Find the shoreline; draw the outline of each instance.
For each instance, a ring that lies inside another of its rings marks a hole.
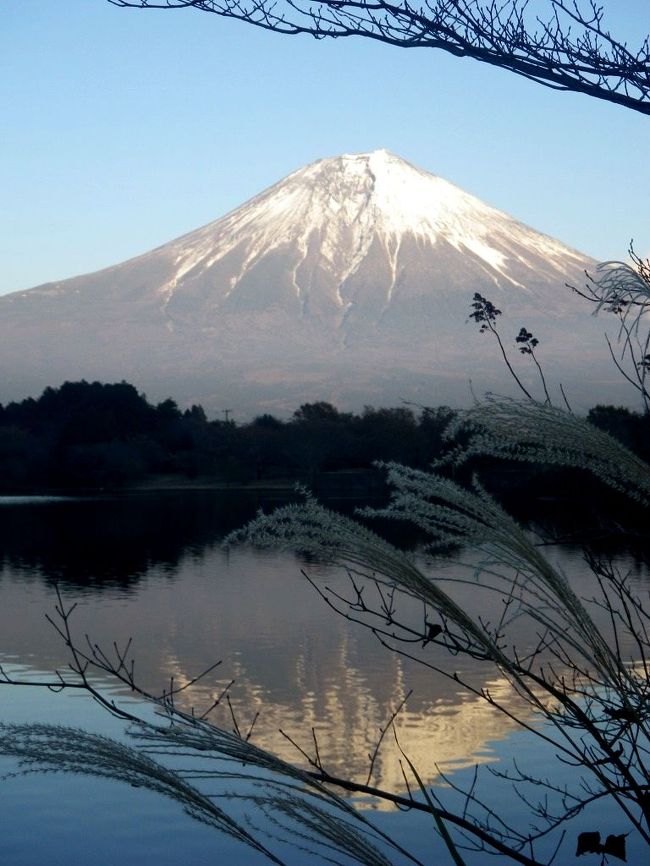
[[[33,487],[0,489],[0,497],[28,497],[49,496],[76,497],[146,493],[194,491],[277,493],[287,494],[296,492],[297,488],[304,486],[315,491],[330,492],[355,493],[362,496],[376,490],[377,476],[374,470],[342,470],[329,473],[320,473],[310,478],[283,478],[240,481],[204,476],[190,479],[171,475],[156,475],[122,486],[92,487]]]

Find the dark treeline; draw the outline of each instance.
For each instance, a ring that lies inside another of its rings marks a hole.
[[[138,482],[151,475],[173,475],[188,479],[205,476],[230,482],[270,481],[276,479],[311,479],[315,474],[346,470],[368,470],[376,460],[396,460],[410,465],[425,467],[441,452],[443,430],[453,414],[448,408],[425,409],[416,413],[409,408],[375,409],[368,407],[360,415],[340,412],[328,403],[318,402],[302,405],[286,423],[267,413],[242,426],[225,420],[209,420],[200,405],[183,411],[170,398],[154,406],[129,383],[108,384],[80,382],[66,382],[60,388],[47,388],[38,399],[29,398],[0,408],[0,482],[5,490],[45,488],[86,488],[117,487]]]
[[[45,390],[41,396],[0,406],[0,484],[5,491],[64,488],[91,489],[130,485],[158,475],[177,476],[179,480],[206,477],[231,483],[261,482],[285,479],[303,480],[310,484],[327,474],[348,472],[352,484],[356,470],[361,478],[378,461],[394,461],[424,469],[455,445],[444,438],[445,429],[455,413],[450,408],[365,408],[360,414],[341,412],[327,402],[304,403],[287,422],[266,413],[245,424],[209,419],[199,405],[182,411],[171,398],[154,406],[129,383],[107,384],[80,381]],[[650,456],[650,418],[623,408],[598,406],[589,412],[590,421],[611,433],[647,460]],[[522,476],[521,466],[511,474],[504,465],[480,467],[495,492],[506,492],[515,484],[542,495],[558,489],[558,477],[547,469],[533,467]],[[561,485],[566,492],[579,489],[583,479],[574,481],[564,474]],[[469,466],[460,474],[466,477],[475,467]]]

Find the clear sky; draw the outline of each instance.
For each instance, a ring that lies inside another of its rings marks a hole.
[[[329,41],[280,36],[193,10],[145,11],[118,9],[101,0],[3,0],[0,10],[0,294],[95,270],[134,256],[219,217],[295,169],[319,158],[385,147],[425,169],[442,176],[519,219],[599,259],[622,258],[632,237],[639,254],[650,255],[650,118],[588,97],[558,93],[482,64],[423,49],[404,50],[356,39]],[[605,0],[610,29],[636,47],[650,27],[649,0]]]

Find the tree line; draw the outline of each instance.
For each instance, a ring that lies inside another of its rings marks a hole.
[[[326,402],[305,403],[285,422],[270,414],[261,414],[248,423],[238,424],[231,420],[209,420],[199,404],[183,410],[171,398],[153,405],[128,382],[109,384],[81,381],[46,388],[40,396],[0,406],[0,475],[4,489],[43,487],[89,487],[122,486],[153,475],[172,475],[191,479],[202,475],[233,482],[261,481],[282,478],[308,479],[313,473],[370,468],[375,460],[398,460],[419,466],[427,465],[442,449],[442,432],[453,414],[451,409],[365,408],[361,414],[345,413]]]
[[[450,407],[365,407],[361,413],[343,412],[325,401],[302,404],[287,421],[265,413],[242,425],[229,420],[210,420],[199,404],[183,410],[171,398],[154,405],[130,383],[67,382],[56,388],[48,386],[40,396],[0,406],[0,485],[6,490],[121,487],[158,475],[177,476],[180,480],[207,477],[233,483],[262,482],[280,479],[312,481],[324,473],[350,474],[368,472],[377,461],[398,462],[414,468],[426,468],[452,451],[459,443],[445,438],[445,430],[456,414]],[[646,460],[650,455],[650,416],[619,407],[597,406],[588,413],[590,422],[611,433]],[[480,467],[492,478],[492,486],[503,488],[509,485],[508,475],[497,465]],[[531,469],[525,483],[531,485],[531,472],[540,482],[540,467]]]

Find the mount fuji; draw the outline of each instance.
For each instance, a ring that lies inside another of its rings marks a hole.
[[[155,400],[170,395],[183,404],[197,401],[213,411],[228,404],[239,418],[267,410],[283,414],[308,401],[328,400],[345,409],[367,405],[396,405],[403,399],[430,405],[467,403],[471,398],[470,379],[477,394],[489,388],[506,394],[511,388],[492,340],[467,321],[474,292],[480,292],[504,312],[498,324],[522,379],[535,388],[534,367],[514,349],[515,336],[524,325],[541,340],[537,351],[551,381],[562,382],[580,405],[606,399],[617,380],[606,357],[601,324],[565,284],[584,285],[584,271],[595,267],[592,259],[522,224],[449,183],[384,150],[320,160],[294,173],[218,220],[133,259],[97,272],[0,297],[0,363],[4,372],[0,400],[15,399],[69,379],[129,380]]]

